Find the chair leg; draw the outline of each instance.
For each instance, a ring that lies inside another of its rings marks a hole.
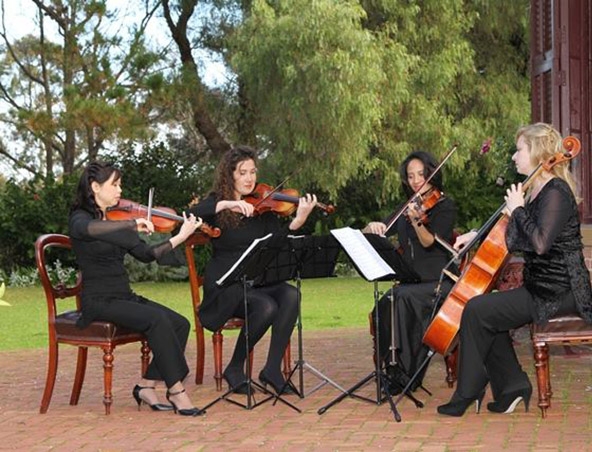
[[[58,343],[50,338],[48,357],[48,366],[45,387],[40,407],[40,413],[43,414],[47,412],[52,396],[56,378],[58,361]]]
[[[204,369],[205,363],[205,350],[204,333],[203,328],[201,324],[197,324],[195,329],[196,333],[196,361],[195,382],[197,386],[203,384]],[[198,320],[196,314],[196,323]]]
[[[546,417],[546,411],[550,404],[550,396],[549,365],[548,361],[549,359],[549,347],[544,341],[539,343],[534,343],[534,356],[538,393],[539,398],[538,405],[541,410],[543,419]]]
[[[290,377],[291,371],[291,344],[289,341],[288,344],[285,350],[283,358],[283,371],[284,377],[286,380]]]
[[[103,402],[105,406],[105,411],[106,415],[110,415],[110,407],[112,403],[112,375],[114,355],[113,354],[113,346],[108,346],[103,348],[103,352],[104,384],[104,395]]]
[[[458,347],[456,347],[454,351],[450,354],[444,357],[445,362],[446,366],[446,381],[449,388],[452,388],[457,378],[456,374],[458,353]]]
[[[151,350],[146,340],[141,341],[141,376],[143,377],[145,374],[147,370],[149,365],[150,357]]]
[[[222,354],[223,336],[219,331],[215,331],[212,336],[213,347],[214,361],[214,378],[216,383],[216,387],[217,391],[221,391],[222,387]]]
[[[88,352],[88,347],[78,347],[77,361],[76,372],[71,395],[70,401],[70,405],[77,405],[78,403],[85,376]]]

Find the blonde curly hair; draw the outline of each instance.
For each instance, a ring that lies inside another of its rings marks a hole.
[[[554,154],[563,152],[563,140],[560,133],[556,129],[550,125],[545,123],[539,122],[519,128],[516,134],[516,142],[521,136],[525,143],[529,146],[531,163],[536,166],[550,159]],[[562,179],[567,183],[576,197],[576,183],[570,171],[569,161],[560,163],[556,164],[550,169],[552,174]]]

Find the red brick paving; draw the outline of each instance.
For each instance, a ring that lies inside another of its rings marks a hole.
[[[546,419],[542,419],[533,396],[530,413],[523,413],[523,404],[513,415],[476,414],[472,410],[459,419],[441,417],[434,412],[437,405],[448,400],[451,394],[444,380],[445,373],[442,359],[434,356],[425,381],[433,396],[419,392],[418,396],[426,405],[420,410],[407,400],[401,402],[402,423],[395,422],[387,404],[378,405],[348,398],[319,416],[316,411],[338,395],[339,391],[328,385],[302,399],[293,396],[287,398],[302,410],[301,415],[280,403],[274,405],[267,403],[249,411],[223,401],[210,408],[204,417],[186,418],[169,413],[152,412],[145,407],[139,412],[131,395],[139,367],[139,352],[135,344],[116,349],[112,413],[105,417],[102,401],[102,384],[101,351],[91,350],[85,384],[78,407],[68,405],[75,361],[74,348],[62,347],[54,395],[47,414],[37,414],[44,385],[46,366],[46,350],[9,351],[0,353],[2,376],[0,383],[0,450],[57,451],[202,451],[227,450],[334,451],[384,450],[441,452],[448,451],[583,451],[592,450],[592,377],[592,355],[589,348],[576,348],[577,355],[564,355],[561,348],[552,348],[552,380],[555,393]],[[371,344],[367,328],[304,332],[305,360],[347,389],[372,370]],[[195,386],[192,373],[186,385],[195,403],[202,407],[216,398],[210,343],[208,343],[204,386]],[[523,334],[517,349],[522,362],[534,383],[531,347]],[[261,344],[255,358],[255,376],[265,354],[266,344]],[[319,382],[312,374],[305,372],[305,388],[311,389]],[[194,342],[190,342],[187,355],[192,366],[195,358]],[[375,385],[368,385],[360,394],[375,396]],[[228,337],[224,348],[229,352],[234,341]]]

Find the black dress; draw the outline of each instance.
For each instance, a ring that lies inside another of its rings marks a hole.
[[[427,248],[422,245],[413,227],[403,215],[387,232],[387,236],[397,235],[404,261],[422,278],[419,283],[400,284],[386,293],[379,302],[379,353],[386,366],[388,374],[399,383],[405,383],[406,379],[414,374],[427,355],[429,349],[422,342],[424,333],[429,324],[434,313],[435,291],[442,270],[452,257],[442,246],[436,243]],[[428,222],[424,227],[449,243],[452,239],[453,230],[456,219],[456,205],[450,198],[444,198],[428,212]],[[442,298],[446,295],[452,286],[452,281],[445,280],[442,286]],[[413,389],[420,386],[425,370],[414,383]],[[392,355],[392,345],[396,347],[396,356]],[[391,297],[395,310],[391,311]],[[394,345],[391,339],[394,334]],[[389,218],[384,223],[388,224]]]
[[[138,295],[131,290],[127,273],[124,266],[124,256],[128,253],[142,262],[149,262],[160,259],[173,248],[169,240],[150,246],[140,239],[135,221],[105,221],[95,218],[90,212],[80,209],[71,213],[69,220],[69,232],[78,265],[82,274],[83,285],[81,296],[82,315],[78,325],[82,329],[95,320],[109,321],[145,334],[153,356],[144,378],[151,380],[164,380],[169,387],[185,378],[189,370],[185,359],[184,352],[190,328],[190,324],[186,318],[166,307]]]

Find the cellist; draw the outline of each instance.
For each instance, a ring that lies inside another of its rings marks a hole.
[[[511,185],[506,194],[506,213],[509,217],[505,238],[509,252],[522,252],[524,259],[524,286],[512,290],[475,296],[467,304],[462,314],[459,333],[460,346],[457,389],[448,403],[437,408],[438,413],[450,416],[461,416],[474,401],[478,412],[488,383],[494,400],[487,405],[488,411],[496,413],[512,413],[519,403],[523,402],[527,412],[532,392],[532,386],[527,375],[522,369],[515,353],[509,331],[530,323],[543,323],[553,316],[576,313],[592,323],[592,295],[589,272],[585,265],[575,192],[575,184],[569,170],[569,161],[564,161],[540,172],[533,180],[527,193],[523,193],[521,183]],[[516,134],[516,152],[512,155],[518,174],[530,175],[540,163],[546,162],[562,150],[562,136],[549,124],[537,123],[520,128]],[[454,246],[458,249],[473,240],[475,232],[459,236]]]
[[[427,356],[428,348],[421,342],[424,332],[432,316],[434,308],[434,292],[443,269],[450,260],[450,254],[436,242],[436,235],[448,242],[451,242],[457,210],[454,202],[448,197],[442,195],[428,212],[414,202],[410,203],[407,211],[394,222],[390,228],[386,226],[396,218],[397,212],[383,222],[377,221],[371,222],[361,231],[386,236],[397,236],[403,259],[420,277],[420,281],[412,283],[403,283],[388,291],[380,300],[378,305],[379,315],[379,355],[385,366],[386,373],[389,379],[389,393],[399,394]],[[424,151],[415,151],[408,155],[401,164],[399,169],[404,192],[409,197],[420,195],[424,196],[432,192],[439,194],[443,193],[442,172],[435,172],[438,164],[432,155]],[[442,295],[446,295],[452,286],[451,281],[447,279],[441,286]],[[413,391],[421,385],[424,372],[414,380]],[[391,354],[393,345],[396,349],[396,355]],[[395,343],[390,343],[393,334]],[[394,307],[391,311],[391,298]]]

